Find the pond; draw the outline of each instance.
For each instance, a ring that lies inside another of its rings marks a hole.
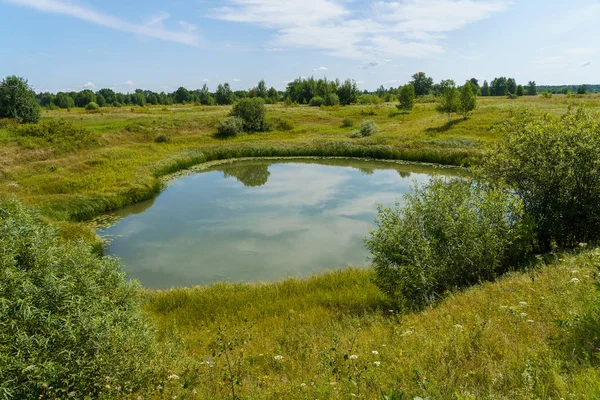
[[[296,159],[292,160],[267,160],[237,161],[213,166],[203,171],[176,179],[154,199],[112,213],[119,219],[113,226],[99,231],[100,235],[110,238],[106,253],[121,257],[129,277],[139,280],[146,288],[164,288],[208,284],[220,281],[272,281],[292,276],[300,277],[348,265],[359,266],[367,265],[368,253],[362,242],[373,225],[378,203],[390,207],[409,190],[414,181],[427,182],[433,174],[457,174],[457,170],[420,165],[345,159]]]

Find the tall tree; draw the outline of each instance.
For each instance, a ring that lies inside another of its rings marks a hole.
[[[518,85],[517,88],[517,93],[516,91],[517,96],[524,96],[525,92],[524,87],[522,85]]]
[[[464,119],[467,119],[471,113],[476,107],[476,101],[477,103],[476,97],[473,91],[473,86],[470,81],[467,81],[464,86],[460,90],[460,101],[459,110],[463,115]]]
[[[507,81],[507,88],[508,94],[516,94],[517,89],[517,85],[515,79],[513,78],[509,78]]]
[[[484,82],[481,88],[481,95],[484,96],[490,96],[490,88],[488,84],[487,80],[484,80]]]
[[[355,81],[348,78],[344,83],[339,86],[337,93],[341,105],[348,105],[356,102],[357,98],[358,98],[359,92],[357,85]]]
[[[192,101],[192,96],[188,89],[184,87],[179,87],[174,94],[174,98],[175,102],[181,104],[186,103]]]
[[[537,86],[535,81],[530,81],[527,86],[527,95],[530,96],[536,96],[537,94]]]
[[[268,98],[267,97],[267,91],[266,84],[264,80],[260,80],[258,84],[256,90],[256,97],[260,97],[264,99]]]
[[[413,80],[409,83],[413,85],[415,92],[416,96],[424,96],[430,94],[433,86],[433,78],[429,77],[423,72],[418,72],[411,76]]]
[[[459,92],[455,86],[447,86],[441,94],[440,98],[440,102],[435,109],[440,113],[448,115],[448,123],[452,122],[451,121],[451,114],[458,111],[460,105]]]
[[[413,84],[407,84],[402,87],[400,91],[399,98],[399,103],[398,108],[401,110],[408,111],[412,110],[414,106],[415,96],[415,90]]]
[[[41,113],[39,104],[35,97],[33,89],[28,85],[28,81],[23,78],[15,76],[7,76],[0,84],[0,118],[9,118],[21,123],[38,123]]]
[[[491,95],[496,96],[506,96],[508,93],[507,82],[507,78],[503,77],[498,77],[493,80],[491,84]]]
[[[229,84],[225,83],[226,84],[219,84],[216,91],[215,96],[216,103],[220,105],[225,105],[232,104],[234,100],[234,96]]]
[[[85,89],[76,94],[75,99],[74,97],[75,105],[78,107],[83,107],[87,106],[90,102],[96,102],[96,97],[93,91],[89,90],[90,89]]]

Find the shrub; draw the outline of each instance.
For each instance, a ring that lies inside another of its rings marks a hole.
[[[358,130],[352,133],[351,137],[365,137],[370,136],[378,132],[379,131],[379,127],[378,126],[374,121],[370,120],[364,120],[361,124]]]
[[[357,103],[363,105],[376,105],[382,103],[382,99],[377,96],[368,94],[365,94],[358,97]]]
[[[288,131],[293,129],[294,125],[292,121],[288,119],[282,118],[278,118],[277,120],[276,118],[274,125],[276,130],[281,131]]]
[[[541,96],[544,98],[551,98],[552,96],[552,94],[547,90],[545,90],[542,94]]]
[[[433,302],[447,291],[492,279],[507,271],[514,262],[528,253],[527,240],[530,236],[528,225],[524,223],[522,205],[517,197],[502,189],[493,189],[470,181],[457,179],[446,181],[438,177],[421,187],[417,186],[412,193],[404,195],[404,204],[398,202],[394,209],[380,207],[377,214],[376,228],[366,240],[366,244],[371,253],[376,275],[376,284],[396,305],[405,310],[417,310]]]
[[[349,118],[344,118],[342,122],[342,127],[346,128],[348,127],[352,127],[353,125],[353,121]]]
[[[231,117],[238,117],[242,119],[243,123],[243,130],[246,132],[262,132],[270,130],[270,126],[266,118],[266,110],[264,100],[261,98],[246,98],[240,100],[234,104],[233,108],[230,114]]]
[[[95,112],[99,111],[100,108],[98,104],[94,102],[91,102],[86,105],[85,110],[89,112]]]
[[[126,280],[118,260],[111,257],[98,257],[84,242],[64,243],[60,241],[55,230],[41,223],[35,214],[26,210],[16,201],[0,202],[0,322],[0,391],[5,398],[26,399],[51,398],[96,398],[122,395],[138,389],[151,379],[150,370],[155,353],[154,334],[140,310],[141,292],[136,282]]]
[[[330,93],[325,96],[324,101],[326,106],[337,106],[340,104],[340,100],[338,95],[334,93]]]
[[[14,120],[19,123],[37,123],[40,119],[41,113],[41,109],[39,104],[32,89],[24,79],[16,76],[7,76],[0,84],[0,119],[5,118],[9,118]]]
[[[241,118],[237,117],[227,117],[227,118],[219,122],[216,126],[217,131],[219,136],[234,136],[242,132],[244,127],[244,122]]]
[[[325,103],[323,98],[319,96],[315,96],[310,100],[309,105],[309,106],[314,107],[319,107],[324,105]]]
[[[581,242],[596,241],[600,239],[600,126],[596,118],[581,109],[574,114],[568,113],[559,118],[547,116],[537,117],[524,112],[502,126],[503,139],[491,153],[484,167],[488,179],[495,181],[503,181],[510,185],[523,200],[526,212],[534,219],[537,227],[537,236],[542,250],[550,250],[553,244],[562,247],[572,247]]]
[[[157,135],[154,140],[155,143],[169,143],[171,139],[170,138],[169,136],[163,133],[161,133]]]
[[[397,107],[399,110],[408,111],[412,110],[414,106],[415,98],[415,90],[413,84],[408,84],[403,86],[400,90],[399,99],[399,103]]]
[[[62,119],[51,119],[45,120],[38,124],[26,124],[9,127],[9,131],[16,136],[33,138],[48,143],[59,144],[69,142],[78,146],[88,145],[97,143],[97,135],[88,129],[83,127],[79,127],[75,125],[70,121]]]

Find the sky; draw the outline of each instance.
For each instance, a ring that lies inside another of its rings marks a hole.
[[[373,90],[380,86],[395,87],[407,83],[415,72],[424,71],[436,81],[453,78],[458,84],[472,77],[490,81],[497,76],[513,77],[522,85],[533,79],[539,84],[599,84],[600,77],[600,0],[253,0],[0,0],[0,77],[16,75],[25,77],[37,92],[109,88],[128,93],[136,88],[170,92],[181,86],[194,90],[206,83],[213,91],[219,83],[229,82],[234,90],[253,88],[260,79],[280,90],[297,77],[354,78],[362,89]]]

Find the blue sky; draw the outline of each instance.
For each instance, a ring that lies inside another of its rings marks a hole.
[[[497,76],[509,76],[524,84],[531,79],[540,84],[563,84],[600,83],[600,0],[375,0],[371,1],[345,0],[143,0],[0,0],[0,76],[15,74],[26,77],[37,91],[49,91],[111,88],[125,92],[138,88],[171,92],[178,87],[199,88],[206,82],[213,91],[219,82],[229,82],[234,89],[251,88],[263,77],[269,86],[284,89],[287,81],[302,76],[355,79],[362,88],[371,90],[383,84],[387,87],[406,83],[414,72],[424,71],[436,81],[449,78],[461,82],[472,77],[490,80]]]

